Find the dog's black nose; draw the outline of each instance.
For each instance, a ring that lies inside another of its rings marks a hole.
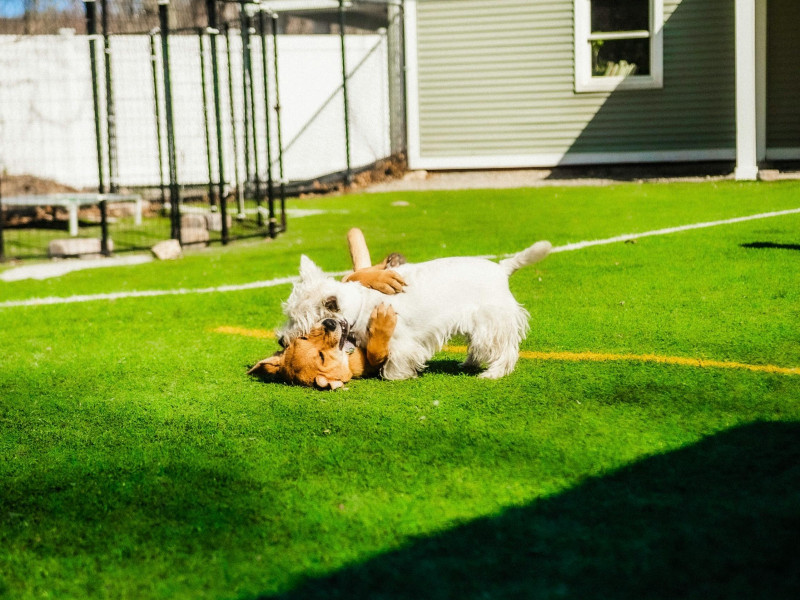
[[[338,326],[336,321],[332,319],[326,319],[322,321],[322,324],[326,331],[333,332]]]

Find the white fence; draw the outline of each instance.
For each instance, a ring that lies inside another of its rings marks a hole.
[[[94,188],[98,183],[91,77],[87,37],[66,33],[60,36],[0,36],[0,170],[54,180],[76,188]],[[305,180],[346,169],[340,42],[339,36],[318,35],[278,37],[280,96],[285,174],[288,180]],[[118,182],[122,186],[159,184],[159,172],[153,80],[150,58],[150,41],[147,35],[113,36],[111,46],[118,157]],[[379,35],[348,36],[346,43],[352,167],[363,166],[390,155],[390,118],[386,38]],[[178,177],[181,184],[208,182],[198,36],[170,36],[170,46]],[[236,116],[231,120],[224,37],[218,47],[226,180],[233,181],[233,123],[238,136],[240,173],[244,173],[241,44],[239,35],[231,36],[232,78]],[[266,175],[265,123],[260,38],[253,36],[253,78],[257,93],[255,114],[261,178]],[[212,142],[215,137],[210,61],[207,55],[206,87]],[[271,111],[273,177],[278,178],[275,112]],[[270,108],[275,106],[271,51],[269,47]],[[216,180],[216,154],[211,162]],[[167,172],[165,143],[163,171]],[[101,108],[106,106],[101,88]]]

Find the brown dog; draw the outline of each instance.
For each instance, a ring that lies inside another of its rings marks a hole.
[[[374,309],[369,320],[366,348],[357,347],[348,341],[349,327],[346,322],[326,319],[315,325],[307,335],[294,339],[281,351],[255,365],[248,373],[253,375],[277,377],[289,383],[334,390],[340,388],[354,377],[364,377],[377,374],[387,359],[389,342],[397,322],[395,311],[389,305],[381,304]]]
[[[398,321],[393,307],[382,303],[372,311],[367,328],[366,345],[358,347],[348,340],[349,326],[347,322],[328,318],[316,323],[306,335],[294,339],[287,343],[281,338],[279,342],[284,349],[256,364],[248,373],[256,376],[277,378],[290,383],[323,389],[338,389],[353,378],[377,375],[388,358],[388,344]],[[402,277],[392,269],[405,262],[405,257],[396,253],[391,254],[378,264],[371,266],[368,248],[362,232],[358,229],[351,229],[347,236],[354,271],[343,278],[343,282],[357,282],[363,286],[389,295],[401,292],[406,285]]]

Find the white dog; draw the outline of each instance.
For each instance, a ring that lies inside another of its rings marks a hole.
[[[486,364],[487,368],[479,377],[495,379],[509,374],[517,362],[520,343],[529,330],[528,313],[515,299],[509,290],[508,279],[516,270],[544,259],[552,248],[549,242],[541,241],[498,264],[483,258],[462,257],[444,258],[416,264],[408,263],[395,268],[407,284],[403,293],[388,296],[354,282],[339,282],[328,276],[306,256],[301,257],[300,278],[283,308],[289,320],[279,333],[285,342],[308,332],[314,324],[328,317],[347,322],[342,327],[346,336],[347,328],[359,346],[365,343],[369,317],[375,307],[382,303],[389,303],[397,314],[397,324],[389,345],[388,359],[381,372],[384,379],[397,380],[415,377],[425,364],[453,335],[462,334],[469,338],[469,350],[464,366],[475,367]]]

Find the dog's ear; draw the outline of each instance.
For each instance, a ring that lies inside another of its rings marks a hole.
[[[305,255],[301,255],[300,270],[299,272],[301,281],[311,281],[317,279],[324,278],[324,273],[321,268],[314,263],[310,258]]]
[[[251,368],[248,372],[249,375],[254,375],[263,377],[266,376],[274,376],[278,374],[283,363],[283,350],[270,357],[261,361]]]
[[[317,375],[315,379],[315,383],[318,388],[323,390],[328,389],[335,390],[344,386],[343,382],[338,380],[328,380],[325,376],[321,375]]]

